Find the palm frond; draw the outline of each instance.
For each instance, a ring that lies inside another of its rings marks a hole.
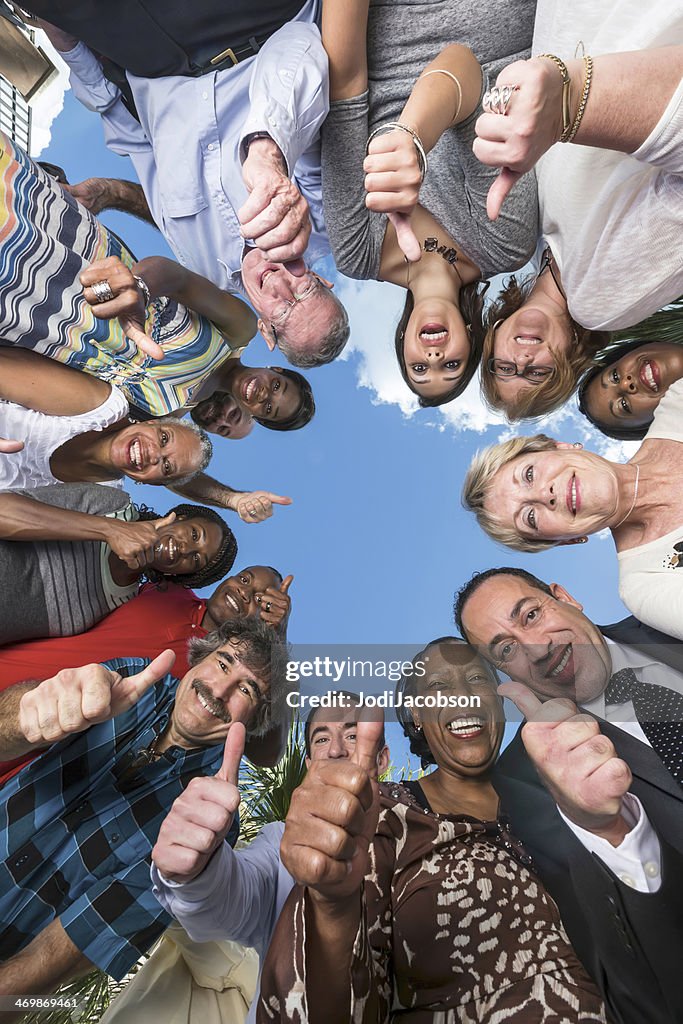
[[[617,332],[613,336],[612,341],[640,339],[644,342],[651,341],[658,341],[683,344],[683,296],[670,304],[635,326],[626,330]]]
[[[293,792],[301,783],[305,775],[305,750],[298,721],[294,720],[291,726],[284,755],[276,766],[267,768],[255,765],[248,761],[244,762],[240,777],[240,790],[243,798],[240,807],[240,837],[249,843],[266,823],[285,820]]]

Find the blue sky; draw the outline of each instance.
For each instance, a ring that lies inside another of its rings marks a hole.
[[[599,623],[616,621],[626,614],[617,594],[617,563],[611,540],[593,536],[588,544],[534,555],[520,555],[494,545],[460,506],[460,483],[474,451],[511,433],[510,428],[486,412],[478,398],[476,381],[461,400],[442,410],[418,410],[394,367],[393,331],[404,293],[390,286],[346,281],[332,270],[333,278],[351,313],[352,339],[346,358],[310,373],[318,411],[310,426],[293,433],[278,433],[256,427],[248,438],[235,442],[217,438],[211,474],[239,490],[266,489],[293,498],[292,507],[278,509],[267,523],[247,526],[231,513],[226,514],[240,545],[236,566],[265,562],[294,575],[290,637],[293,643],[367,644],[372,643],[414,645],[417,650],[432,638],[453,632],[452,605],[454,590],[476,571],[499,565],[522,565],[546,580],[561,582]],[[92,176],[135,178],[129,162],[106,151],[98,117],[83,110],[67,91],[63,109],[52,125],[51,141],[40,157],[63,165],[72,184]],[[125,215],[108,213],[102,219],[118,232],[137,256],[169,254],[159,232]],[[543,423],[546,432],[605,451],[616,451],[589,428],[571,407]],[[133,499],[147,502],[163,512],[179,500],[164,488],[133,487]],[[261,337],[255,337],[243,359],[250,364],[285,364],[277,353],[272,359]],[[404,762],[407,749],[395,726],[389,732],[395,762]]]

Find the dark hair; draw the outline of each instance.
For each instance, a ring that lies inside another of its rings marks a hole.
[[[310,758],[311,754],[310,749],[310,735],[312,723],[315,716],[320,712],[324,712],[327,708],[317,707],[312,707],[309,711],[304,724],[304,737],[306,757]],[[360,695],[352,691],[340,690],[329,691],[328,695],[333,695],[336,697],[343,696],[348,698],[353,701],[356,707],[362,707],[362,701]],[[378,751],[382,749],[386,743],[384,726],[380,736],[378,747]]]
[[[301,393],[301,402],[296,412],[287,419],[275,421],[262,418],[254,417],[256,422],[269,429],[279,431],[287,431],[299,429],[308,424],[315,414],[315,402],[310,383],[303,375],[294,370],[277,367],[268,367],[290,380],[297,385]]]
[[[467,633],[463,625],[462,616],[465,604],[481,585],[489,579],[499,576],[511,576],[523,579],[526,583],[548,595],[553,596],[551,588],[543,581],[531,573],[523,569],[512,567],[498,567],[476,573],[456,592],[454,602],[454,615],[455,623],[462,634],[466,639]]]
[[[628,353],[651,343],[647,341],[637,340],[632,340],[610,346],[597,356],[592,367],[587,370],[579,382],[577,397],[579,410],[587,418],[590,423],[607,436],[619,440],[636,440],[644,438],[652,422],[652,418],[645,424],[637,424],[629,425],[625,420],[623,426],[605,425],[595,418],[589,411],[587,406],[586,391],[591,382],[605,369],[611,366]]]
[[[187,574],[166,574],[149,567],[144,570],[143,578],[157,585],[163,581],[170,581],[186,588],[207,586],[220,580],[229,572],[233,565],[237,554],[237,543],[233,532],[220,515],[212,509],[204,506],[185,503],[174,507],[164,514],[175,513],[178,519],[199,518],[218,525],[222,533],[222,539],[217,553],[204,567],[193,573]],[[137,506],[140,521],[154,521],[163,517],[154,510],[144,505]]]
[[[239,661],[269,685],[268,697],[260,703],[256,719],[247,731],[249,736],[262,736],[275,726],[287,720],[286,697],[288,690],[286,680],[287,644],[267,626],[257,619],[226,620],[217,629],[203,637],[191,637],[188,646],[188,661],[190,666],[194,667],[221,647],[232,641],[243,649],[238,652]]]
[[[483,315],[484,296],[488,287],[488,282],[480,289],[481,282],[475,282],[461,287],[459,298],[459,307],[466,324],[470,343],[470,351],[463,374],[453,387],[442,397],[426,398],[419,395],[409,377],[407,371],[404,352],[405,332],[414,308],[414,298],[410,289],[407,290],[404,308],[395,333],[395,350],[401,374],[409,389],[418,396],[419,405],[423,408],[436,407],[450,402],[463,393],[474,375],[481,359],[484,338]]]
[[[417,677],[413,671],[409,675],[403,674],[396,687],[397,718],[409,743],[411,753],[420,758],[422,768],[437,763],[428,744],[423,731],[416,728],[410,709],[406,707],[405,700],[399,701],[399,697],[415,696],[417,689]],[[429,647],[444,644],[454,643],[468,647],[468,643],[460,637],[452,636],[442,636],[431,641],[415,654],[411,662],[412,666],[416,663]],[[484,662],[487,668],[491,671],[494,681],[498,684],[499,678],[494,668],[489,664]],[[474,656],[479,656],[475,649],[471,648]]]

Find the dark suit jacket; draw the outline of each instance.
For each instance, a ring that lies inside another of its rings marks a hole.
[[[622,883],[600,859],[589,853],[564,823],[524,749],[519,732],[496,764],[494,783],[514,830],[533,856],[538,873],[558,905],[575,950],[600,987],[614,1019],[621,1024],[683,1024],[683,787],[677,784],[651,748],[614,725],[601,721],[601,731],[611,739],[619,756],[628,763],[633,775],[632,792],[639,798],[660,840],[662,851],[662,886],[656,894],[640,893]],[[649,656],[683,671],[683,645],[631,618],[601,630],[606,636],[647,652]]]

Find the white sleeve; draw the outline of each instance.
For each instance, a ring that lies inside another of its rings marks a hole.
[[[638,798],[629,792],[624,798],[622,813],[632,827],[619,846],[615,847],[606,840],[582,828],[566,817],[558,806],[559,815],[586,849],[597,856],[623,883],[643,893],[656,893],[661,886],[661,850],[658,838]]]
[[[279,867],[279,831],[274,837],[267,825],[248,847],[235,852],[226,842],[218,849],[201,874],[191,882],[180,884],[168,881],[152,863],[151,875],[154,895],[165,910],[177,920],[193,940],[198,942],[232,940],[262,952],[272,929],[272,919],[275,908]]]
[[[257,132],[265,132],[276,142],[283,154],[290,177],[299,158],[314,141],[329,110],[328,61],[317,27],[313,24],[291,21],[269,38],[256,57],[249,90],[250,106],[241,134],[239,151],[242,159],[246,157],[245,140],[248,135]]]

